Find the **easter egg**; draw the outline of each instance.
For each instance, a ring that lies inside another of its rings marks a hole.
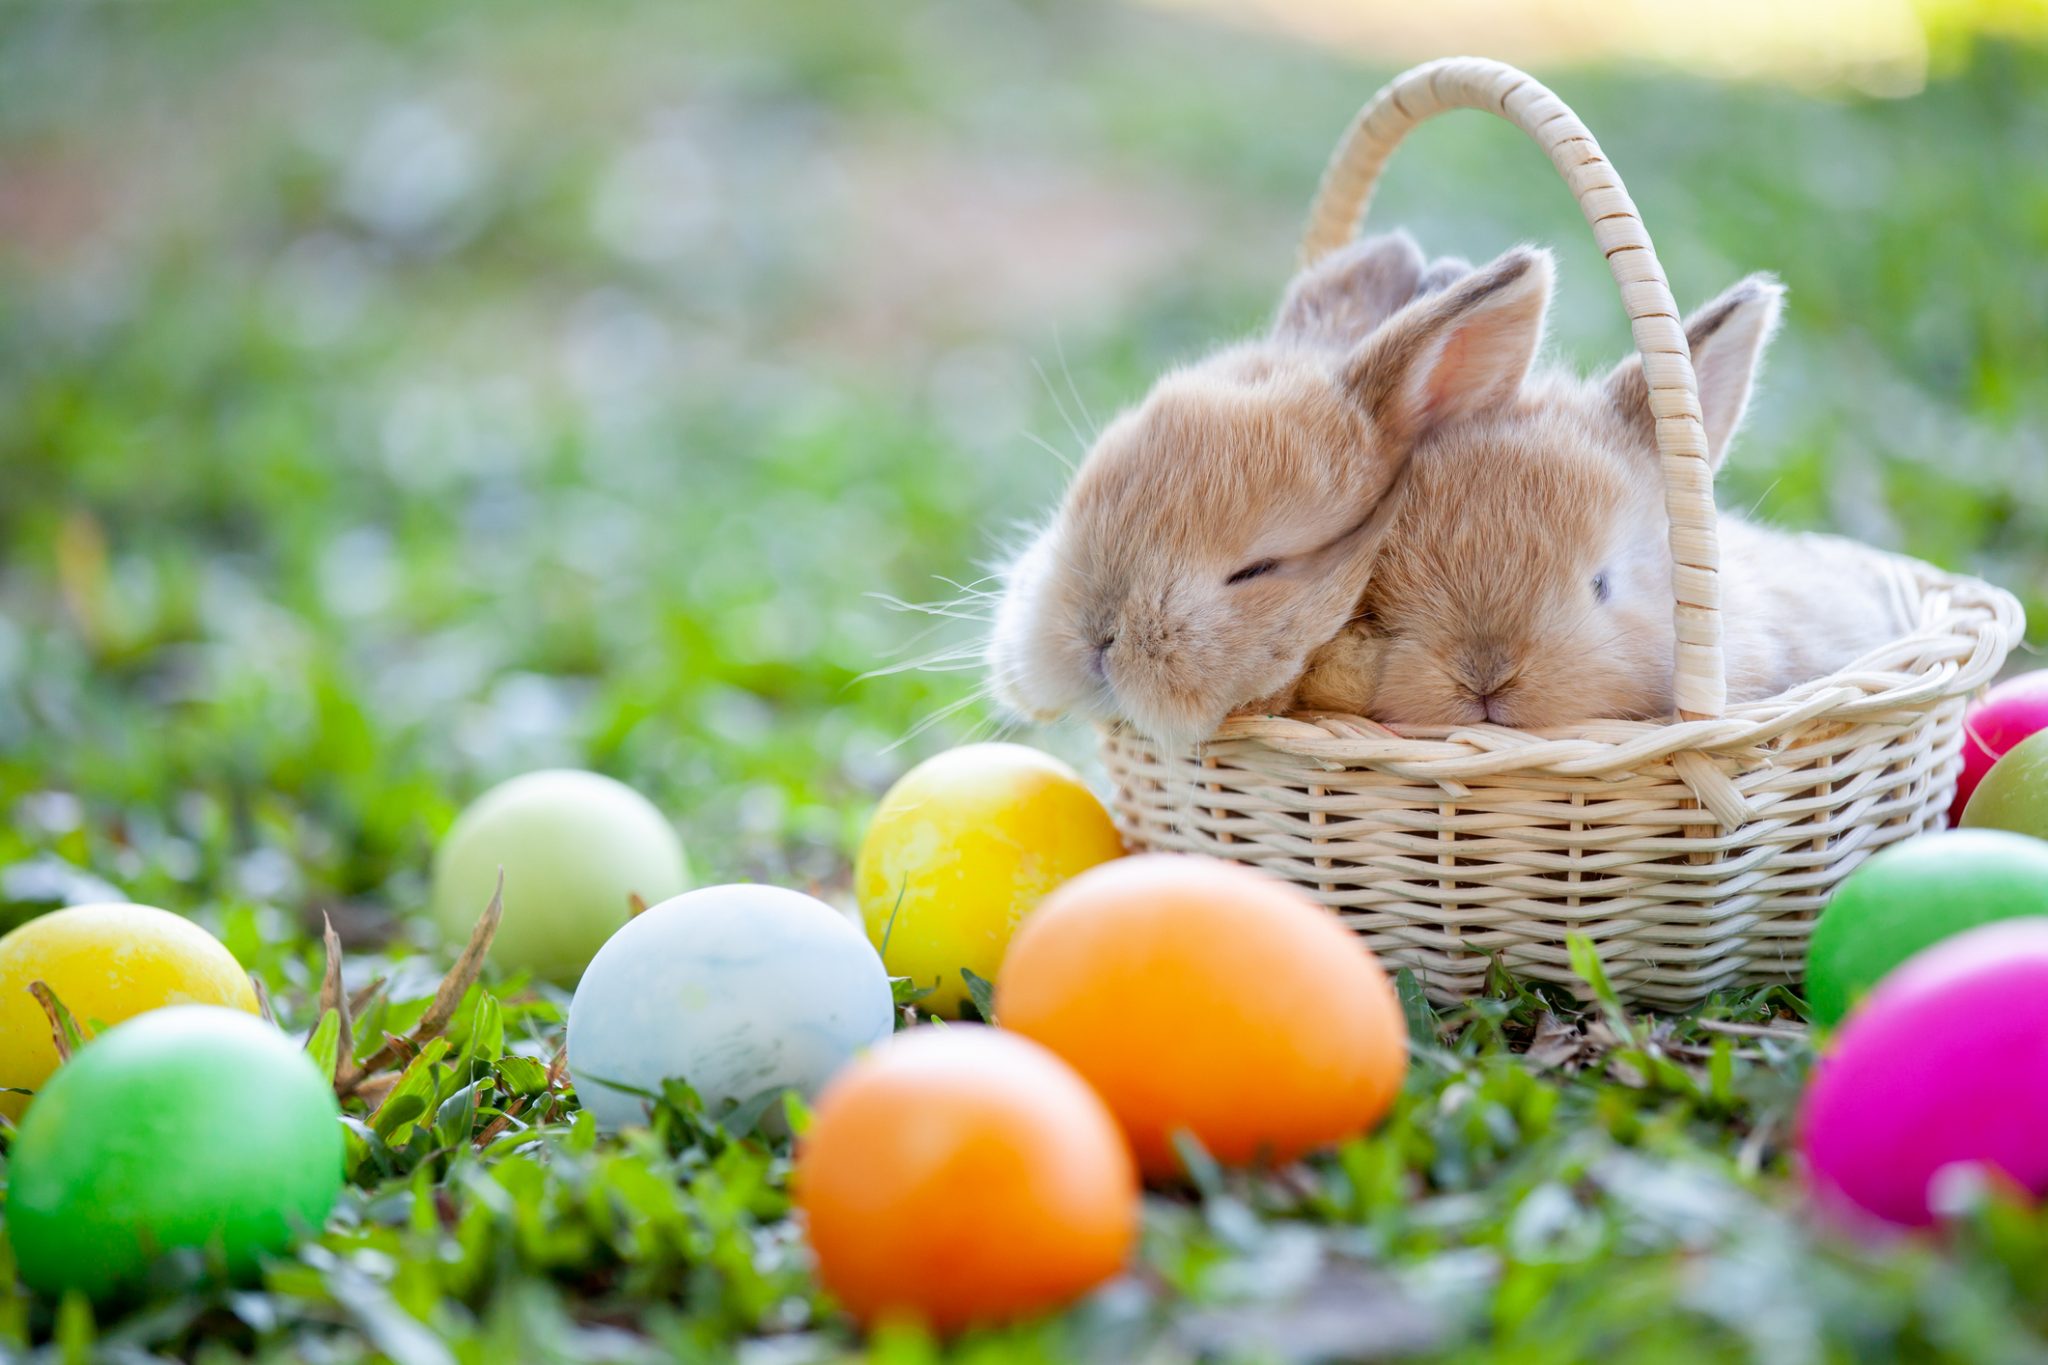
[[[798,1148],[792,1184],[823,1283],[862,1323],[911,1318],[941,1332],[1026,1316],[1060,1306],[1118,1274],[1132,1247],[1139,1220],[1138,1184],[1130,1155],[1105,1105],[1071,1069],[1037,1044],[993,1028],[965,1025],[916,1028],[891,1039],[848,1068],[824,1091]]]
[[[1978,785],[2004,754],[2025,739],[2048,727],[2048,669],[2011,678],[1993,687],[1966,711],[1964,720],[1963,763],[1949,817],[1953,825],[1961,819]]]
[[[891,972],[931,991],[920,1003],[932,1013],[956,1014],[969,996],[962,968],[993,981],[1015,928],[1046,894],[1079,872],[1123,854],[1122,841],[1106,810],[1071,768],[1046,754],[1017,744],[968,745],[936,756],[913,768],[885,794],[859,850],[854,883],[868,932]]]
[[[1373,1127],[1392,1105],[1406,1069],[1406,1026],[1397,995],[1373,954],[1335,919],[1290,885],[1240,865],[1179,855],[1144,855],[1085,872],[1049,897],[1018,934],[996,987],[995,1009],[1000,1025],[1040,1041],[1075,1067],[1105,1098],[1148,1176],[1169,1176],[1181,1168],[1172,1137],[1184,1129],[1222,1162],[1283,1161]]]
[[[1895,1224],[1918,1225],[1933,1221],[1930,1192],[1941,1171],[1960,1162],[1992,1167],[2037,1196],[2048,1191],[2048,919],[2017,919],[1968,930],[1914,956],[1879,983],[1847,1020],[1817,1064],[1798,1114],[1798,1140],[1809,1181],[1825,1206],[1862,1211]]]
[[[219,941],[192,921],[159,909],[133,904],[109,903],[76,906],[39,915],[0,938],[0,1086],[36,1091],[57,1067],[58,1057],[47,1016],[28,988],[37,980],[47,984],[85,1034],[169,1004],[195,1003],[224,1005],[253,1014],[260,1008],[248,975]],[[29,1096],[0,1093],[0,1114],[17,1119],[29,1105]]]
[[[848,917],[808,895],[766,885],[726,885],[698,890],[661,903],[633,919],[602,947],[577,986],[567,1023],[567,1058],[580,1100],[604,1126],[615,1128],[646,1120],[646,1101],[631,1090],[659,1093],[666,1079],[685,1079],[710,1108],[790,1088],[809,1096],[855,1054],[890,1035],[895,1021],[890,983],[875,951]]]
[[[335,1096],[315,1065],[292,1040],[259,1018],[219,1006],[184,1005],[153,1011],[117,1026],[88,1044],[54,1075],[20,1125],[8,1161],[7,1231],[24,1280],[47,1294],[74,1288],[100,1300],[134,1285],[163,1253],[185,1247],[205,1252],[232,1278],[247,1278],[262,1258],[287,1250],[298,1236],[321,1227],[342,1185],[344,1142]]]
[[[1892,846],[1858,867],[1832,896],[1811,934],[1807,965],[1807,996],[1815,1021],[1828,1026],[1839,1022],[1856,1002],[1885,975],[1912,955],[1953,934],[1993,921],[2028,915],[2048,915],[2048,843],[2000,831],[1971,829],[1944,832]]]
[[[504,912],[488,957],[503,970],[524,969],[549,980],[572,981],[609,937],[631,918],[633,896],[650,905],[683,892],[689,885],[684,849],[674,827],[652,803],[622,783],[596,773],[549,769],[522,775],[489,790],[462,813],[440,844],[433,869],[432,908],[444,936],[455,945],[466,942],[504,870]]]
[[[2005,753],[1980,782],[1963,813],[1961,824],[1966,828],[2006,830],[2048,840],[2048,733],[2027,737]]]

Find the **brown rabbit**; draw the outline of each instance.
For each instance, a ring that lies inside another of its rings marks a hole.
[[[1313,659],[1287,701],[1302,709],[1355,712],[1395,725],[1501,724],[1534,730],[1592,718],[1660,718],[1673,710],[1672,564],[1648,394],[1639,359],[1631,356],[1601,382],[1548,373],[1507,389],[1519,366],[1504,366],[1489,391],[1506,396],[1435,432],[1412,455],[1400,504],[1354,621]],[[1778,533],[1725,514],[1719,520],[1723,622],[1729,701],[1757,700],[1830,672],[1909,629],[1906,612],[1890,591],[1889,556],[1836,537]],[[1755,274],[1689,318],[1687,327],[1711,461],[1717,469],[1743,416],[1760,353],[1777,324],[1784,290],[1772,277]],[[1380,343],[1391,383],[1401,371],[1408,330],[1426,325],[1427,303],[1387,323]],[[1541,308],[1527,326],[1534,342]]]
[[[1551,264],[1540,252],[1513,251],[1474,274],[1453,260],[1429,268],[1411,240],[1399,236],[1362,242],[1304,272],[1293,284],[1270,333],[1168,374],[1101,434],[1050,524],[1008,569],[987,655],[994,691],[1009,707],[1038,720],[1071,714],[1126,723],[1165,743],[1204,738],[1234,709],[1287,687],[1354,613],[1393,504],[1387,499],[1413,448],[1446,424],[1509,399],[1533,356]],[[1396,383],[1376,330],[1387,315],[1432,289],[1431,306],[1400,333],[1401,381]]]

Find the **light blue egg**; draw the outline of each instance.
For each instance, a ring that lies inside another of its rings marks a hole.
[[[646,1121],[647,1101],[619,1087],[658,1093],[667,1078],[686,1079],[714,1112],[726,1101],[745,1101],[768,1091],[795,1089],[809,1098],[844,1062],[893,1031],[891,988],[878,954],[850,920],[814,897],[767,885],[724,885],[675,896],[637,915],[603,945],[581,978],[570,1008],[567,1031],[568,1065],[582,1103],[608,1129]]]

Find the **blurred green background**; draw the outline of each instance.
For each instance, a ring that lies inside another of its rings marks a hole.
[[[1168,365],[1263,324],[1289,272],[1300,219],[1331,143],[1383,78],[1417,58],[1465,50],[1525,61],[1582,113],[1626,177],[1687,305],[1760,268],[1786,278],[1792,307],[1723,497],[1781,523],[1834,527],[2002,582],[2048,621],[2048,4],[2041,0],[1437,0],[1020,0],[491,3],[20,0],[0,7],[0,927],[62,902],[126,896],[196,916],[269,984],[287,1025],[311,1026],[323,913],[350,943],[350,983],[392,978],[361,1036],[414,1019],[446,958],[420,914],[433,841],[484,785],[538,765],[588,764],[631,781],[678,820],[702,878],[763,878],[843,896],[847,855],[878,792],[920,755],[996,727],[968,671],[884,670],[973,644],[977,623],[889,605],[953,600],[1052,502],[1091,430]],[[1437,1341],[1446,1360],[2038,1360],[2048,1251],[2039,1214],[1995,1201],[1940,1242],[1854,1249],[1827,1238],[1794,1190],[1783,1152],[1808,1050],[1753,1030],[1788,1006],[1781,991],[1721,1003],[1722,1018],[1555,1027],[1552,1002],[1508,988],[1449,1018],[1420,1010],[1410,1087],[1386,1129],[1295,1175],[1148,1199],[1146,1252],[1106,1304],[956,1353],[973,1361],[1243,1357],[1340,1327],[1380,1351]],[[122,1357],[436,1360],[421,1324],[471,1359],[795,1360],[851,1341],[820,1304],[786,1218],[785,1150],[593,1140],[568,1130],[529,1152],[365,1158],[335,1224],[256,1295],[168,1295],[111,1328]],[[1429,125],[1396,158],[1373,221],[1477,259],[1530,239],[1560,251],[1555,347],[1580,366],[1609,365],[1628,342],[1611,282],[1563,185],[1518,132],[1465,114]],[[560,1000],[498,979],[507,1047],[549,1056]],[[0,1344],[86,1337],[89,1321],[0,1292]],[[924,1363],[920,1342],[882,1340],[874,1359]],[[1332,1302],[1275,1307],[1313,1275]],[[1085,733],[1030,736],[1085,762]],[[1141,1354],[1127,1327],[1169,1332]]]
[[[29,5],[0,8],[0,891],[9,920],[109,881],[126,895],[244,927],[336,916],[352,939],[411,935],[431,840],[483,784],[535,765],[590,764],[631,780],[678,818],[703,874],[835,887],[872,796],[914,758],[995,723],[976,703],[917,728],[974,688],[973,672],[863,673],[974,639],[974,622],[893,611],[876,594],[927,602],[981,577],[1007,536],[1048,508],[1089,430],[1172,362],[1260,324],[1290,269],[1293,236],[1326,152],[1359,103],[1411,52],[1331,45],[1187,12],[1083,3],[406,4]],[[1599,132],[1655,233],[1681,301],[1695,303],[1754,268],[1785,276],[1792,313],[1723,494],[1785,524],[1833,526],[2048,599],[2048,56],[1948,14],[1925,88],[1903,99],[1559,59],[1539,71]],[[1475,258],[1533,238],[1561,251],[1557,348],[1589,367],[1617,357],[1627,333],[1587,230],[1545,161],[1505,124],[1465,115],[1429,126],[1398,157],[1374,219]],[[1484,27],[1444,41],[1490,52]],[[1044,741],[1085,756],[1085,735]]]

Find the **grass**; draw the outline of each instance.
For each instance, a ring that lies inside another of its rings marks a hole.
[[[1330,140],[1384,72],[1234,31],[1081,3],[852,7],[370,3],[357,6],[19,6],[0,18],[0,925],[109,888],[207,923],[268,986],[287,1028],[313,1027],[324,913],[349,943],[349,986],[393,978],[362,1045],[415,1020],[452,953],[422,915],[428,854],[460,805],[493,780],[546,763],[587,764],[630,780],[677,818],[700,876],[845,890],[848,852],[877,793],[915,757],[988,728],[977,708],[917,729],[972,688],[972,673],[868,671],[970,640],[973,624],[892,612],[870,594],[945,599],[1053,496],[1085,431],[1175,359],[1257,323],[1278,291],[1298,216]],[[1493,997],[1443,1017],[1409,1001],[1421,1047],[1401,1106],[1382,1133],[1281,1173],[1214,1175],[1149,1200],[1143,1254],[1130,1277],[1068,1315],[938,1348],[905,1333],[860,1343],[815,1292],[787,1214],[785,1145],[726,1132],[679,1096],[652,1133],[604,1141],[535,1075],[560,1029],[560,995],[488,978],[395,1110],[352,1109],[351,1188],[330,1229],[256,1288],[221,1292],[170,1279],[120,1313],[0,1295],[0,1355],[347,1360],[1114,1360],[1353,1358],[1849,1361],[2042,1359],[2048,1222],[1989,1191],[1942,1238],[1858,1247],[1812,1225],[1786,1164],[1787,1113],[1811,1059],[1800,1039],[1745,1031],[1798,1012],[1787,995],[1731,997],[1681,1020],[1640,1019],[1499,983]],[[2048,296],[2048,55],[1987,45],[1917,98],[1883,103],[1586,71],[1551,72],[1629,178],[1684,302],[1766,267],[1791,284],[1792,318],[1723,494],[1783,522],[1836,526],[2048,599],[2048,379],[2037,359]],[[1532,238],[1561,250],[1560,348],[1593,365],[1626,343],[1597,254],[1552,174],[1515,134],[1470,117],[1430,127],[1397,162],[1377,218],[1474,257]],[[1085,762],[1084,736],[1033,736]]]

